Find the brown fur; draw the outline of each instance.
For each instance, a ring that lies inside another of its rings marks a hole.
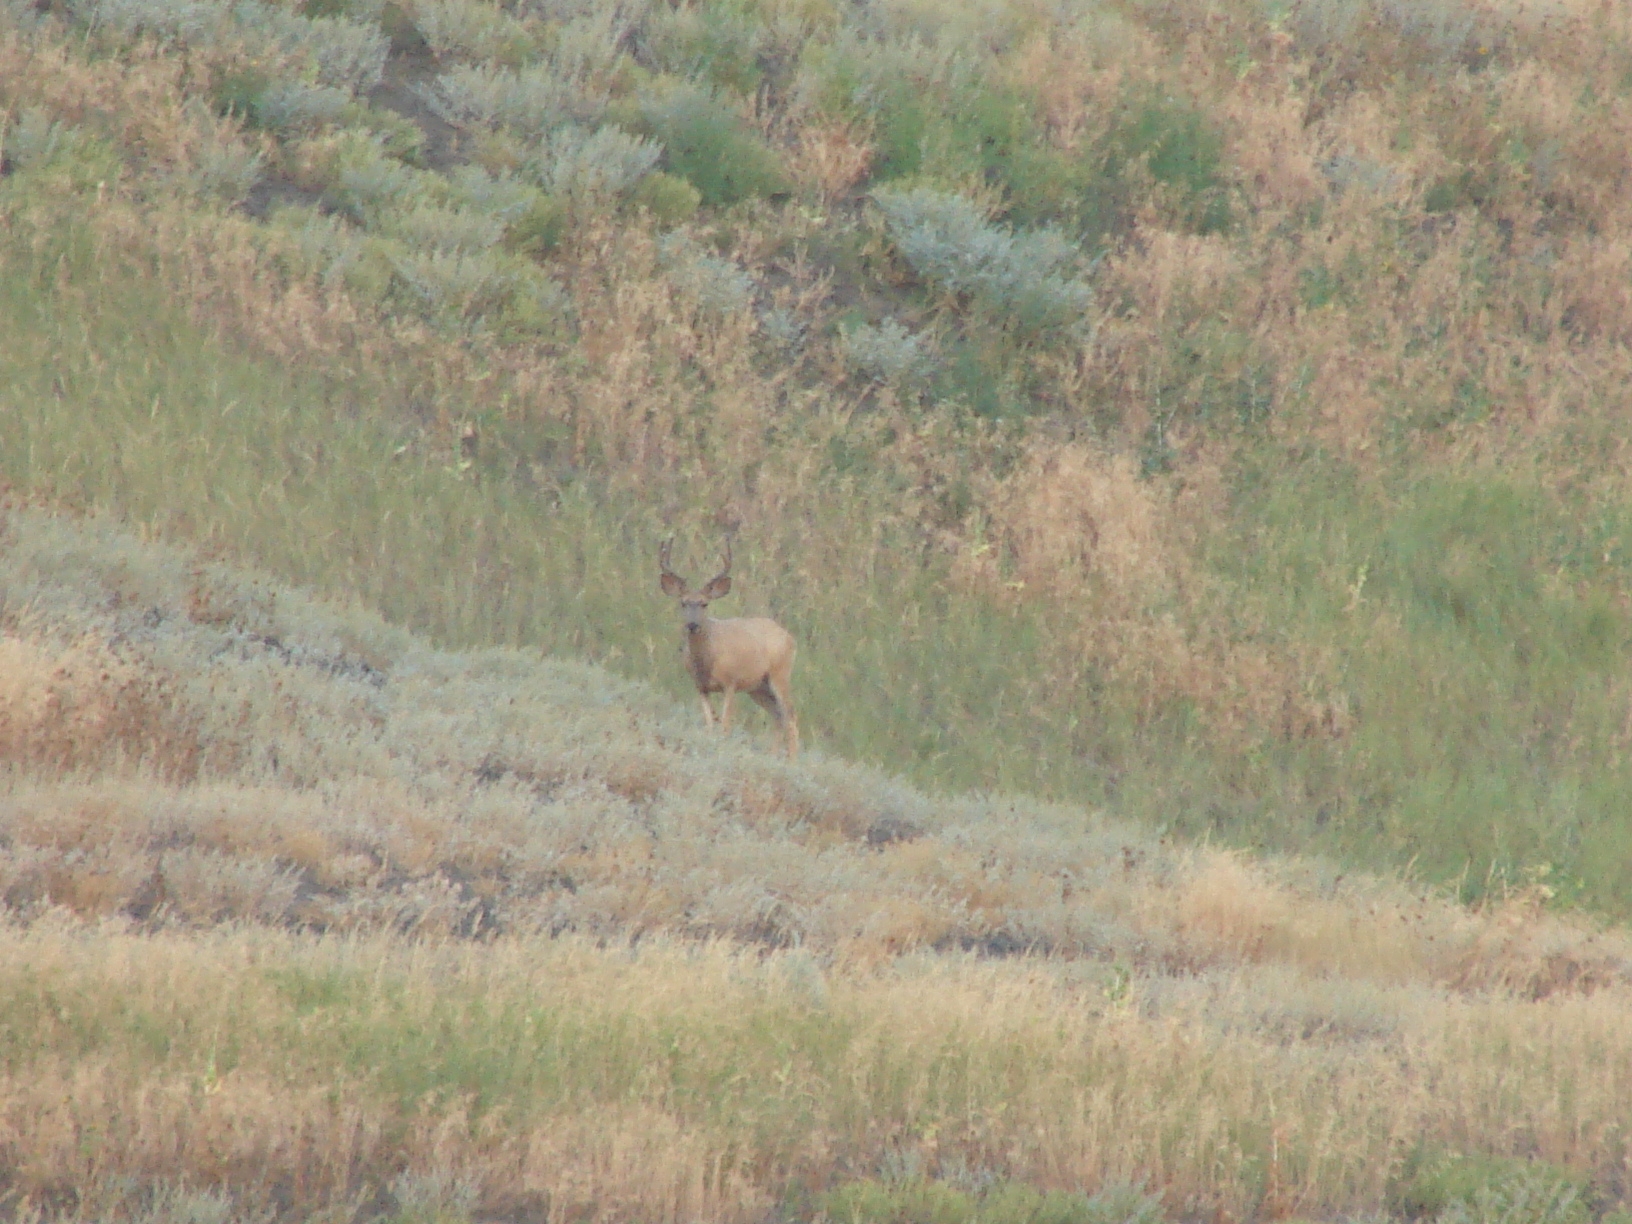
[[[687,666],[698,689],[709,726],[716,722],[710,694],[723,693],[720,721],[723,731],[730,731],[733,697],[743,691],[776,719],[784,735],[787,756],[792,760],[798,753],[798,728],[791,698],[791,674],[796,648],[795,640],[782,626],[768,618],[715,618],[707,614],[708,604],[730,592],[730,548],[727,542],[724,569],[696,593],[669,566],[669,542],[660,548],[660,584],[664,592],[679,601],[683,614]]]

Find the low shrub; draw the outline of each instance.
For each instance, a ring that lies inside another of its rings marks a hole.
[[[309,70],[318,84],[346,90],[351,94],[366,91],[379,84],[390,43],[376,23],[362,22],[339,16],[310,18],[259,0],[240,0],[232,11],[240,34],[252,43],[279,54]]]
[[[558,75],[547,63],[523,71],[466,64],[443,73],[432,85],[419,87],[421,95],[434,112],[456,127],[509,127],[522,134],[539,136],[570,120],[585,118],[590,111],[574,84]]]
[[[701,194],[695,186],[684,178],[661,171],[655,171],[642,179],[632,198],[634,206],[646,211],[658,226],[668,228],[683,224],[695,215],[701,203]]]
[[[1113,1185],[1092,1196],[1079,1193],[1038,1190],[1021,1182],[965,1176],[955,1180],[931,1179],[918,1175],[895,1180],[864,1180],[839,1187],[822,1196],[821,1207],[836,1224],[1161,1224],[1165,1217],[1158,1200],[1134,1186]]]
[[[501,219],[482,213],[421,202],[407,209],[383,214],[376,225],[381,233],[400,239],[413,248],[429,251],[475,253],[497,245],[504,236],[506,227]]]
[[[247,116],[260,125],[282,134],[291,134],[336,124],[342,120],[351,104],[351,95],[343,89],[297,81],[284,81],[272,85],[249,100],[251,111]]]
[[[414,26],[439,58],[455,57],[475,62],[488,61],[512,67],[522,65],[537,49],[537,39],[529,26],[496,5],[476,0],[420,0],[410,6],[410,17]]]
[[[1089,286],[1075,275],[1078,251],[1054,230],[1015,231],[989,223],[979,209],[964,197],[925,187],[904,191],[880,190],[872,196],[884,216],[887,231],[898,252],[921,277],[944,291],[967,299],[1002,326],[1027,336],[1071,328],[1081,324],[1093,297]]]
[[[849,368],[868,378],[898,388],[913,388],[927,380],[935,369],[935,358],[931,347],[923,335],[910,332],[897,320],[890,318],[878,325],[858,324],[840,331],[840,352]]]
[[[123,165],[117,150],[106,141],[79,126],[55,120],[43,108],[31,107],[23,110],[10,124],[0,121],[0,155],[19,176],[60,181],[75,190],[86,190],[100,183],[110,183],[116,180]]]
[[[533,167],[539,182],[548,192],[592,209],[613,203],[627,196],[656,166],[663,153],[662,146],[610,124],[591,131],[569,125],[556,129],[542,144]]]
[[[664,169],[689,181],[697,190],[703,204],[718,207],[784,190],[787,184],[777,154],[743,122],[736,109],[715,93],[691,83],[674,83],[667,90],[647,96],[641,107],[644,120],[664,147]]]
[[[67,6],[70,14],[93,30],[103,30],[127,39],[145,36],[166,43],[192,44],[213,36],[227,20],[224,5],[206,0],[71,0]]]
[[[1417,1151],[1408,1158],[1389,1190],[1390,1207],[1413,1220],[1431,1220],[1439,1224],[1589,1224],[1594,1215],[1584,1198],[1584,1178],[1543,1162],[1440,1151]]]
[[[212,137],[204,142],[194,153],[191,166],[181,172],[179,178],[184,190],[195,196],[236,204],[244,200],[260,180],[264,170],[264,158],[260,153],[235,140]]]
[[[662,239],[658,244],[659,261],[673,285],[706,316],[723,317],[743,312],[752,304],[754,279],[734,261],[710,254],[684,233],[674,233]]]
[[[642,44],[653,62],[665,71],[688,78],[706,80],[718,86],[745,95],[754,93],[765,75],[760,59],[767,38],[764,26],[756,20],[748,4],[714,3],[701,5],[660,9],[646,22],[642,32]]]

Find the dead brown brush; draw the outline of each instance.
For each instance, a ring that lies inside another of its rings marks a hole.
[[[190,712],[162,672],[143,666],[91,637],[64,647],[6,637],[0,640],[0,759],[47,773],[147,769],[170,780],[185,780],[198,774],[201,750]]]

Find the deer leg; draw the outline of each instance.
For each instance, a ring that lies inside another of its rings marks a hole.
[[[700,697],[705,716],[705,725],[711,729],[715,721],[715,715],[709,697],[706,693],[701,693]]]
[[[732,714],[732,705],[735,692],[734,688],[728,686],[723,689],[721,721],[723,733],[729,734],[731,728]]]
[[[797,721],[791,702],[786,678],[779,682],[773,678],[768,678],[765,687],[769,690],[771,698],[774,702],[776,719],[784,733],[787,757],[790,761],[798,755],[799,741]]]

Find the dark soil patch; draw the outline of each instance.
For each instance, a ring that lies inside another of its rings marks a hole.
[[[289,179],[274,175],[263,179],[255,185],[240,205],[241,210],[253,218],[264,220],[280,206],[299,206],[313,208],[323,208],[321,193],[304,188]]]
[[[427,168],[443,173],[469,159],[460,155],[459,131],[435,113],[420,94],[419,89],[435,81],[440,66],[433,52],[418,33],[410,28],[393,34],[392,51],[387,60],[381,82],[367,97],[371,105],[393,112],[411,122],[423,132],[425,139],[418,159]]]

